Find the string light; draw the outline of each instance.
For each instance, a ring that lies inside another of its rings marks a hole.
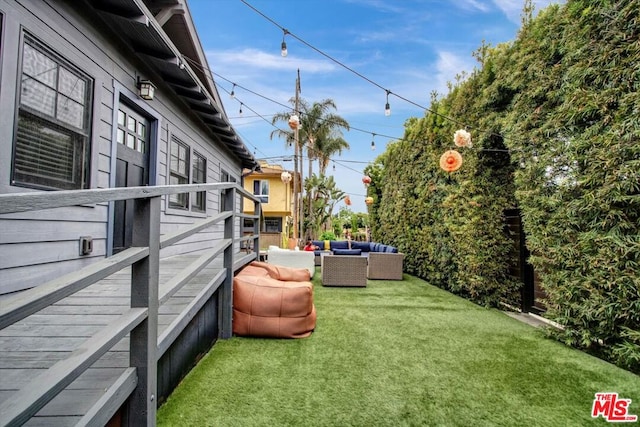
[[[375,139],[376,134],[374,133],[372,133],[371,150],[374,151],[375,151],[376,148],[374,139]]]
[[[243,104],[244,103],[240,103],[239,115],[242,116],[243,112],[242,108]]]
[[[390,91],[388,90],[386,90],[386,97],[385,112],[385,116],[390,116],[391,112],[389,101],[389,97]]]
[[[281,55],[282,57],[286,57],[288,53],[287,47],[285,39],[285,37],[288,33],[289,34],[288,30],[284,29],[283,30],[283,37],[281,45]]]
[[[233,86],[230,93],[230,98],[233,99],[235,98],[235,93],[234,88],[235,90],[236,85],[237,84],[233,83]]]

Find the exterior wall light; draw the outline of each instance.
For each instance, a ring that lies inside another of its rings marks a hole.
[[[138,95],[143,99],[150,101],[154,99],[154,95],[155,93],[156,87],[151,81],[147,80],[142,80],[138,77],[137,85],[138,89]]]

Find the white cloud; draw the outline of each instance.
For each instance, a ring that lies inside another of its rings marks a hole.
[[[368,7],[380,10],[385,12],[400,13],[404,12],[403,8],[398,6],[395,2],[391,2],[386,0],[346,0],[347,4],[348,3],[360,4]]]
[[[473,69],[475,65],[475,60],[469,56],[464,57],[447,51],[437,51],[436,72],[437,90],[439,94],[445,94],[448,92],[447,83],[455,81],[455,76],[462,73],[464,71],[470,73]]]
[[[328,72],[336,69],[336,65],[326,60],[316,60],[300,58],[290,55],[284,59],[280,54],[269,53],[256,49],[246,48],[239,51],[232,50],[220,51],[209,50],[206,54],[210,64],[214,70],[235,67],[242,68],[251,67],[255,70],[257,69],[280,70],[290,70],[303,69],[307,72],[313,73],[320,72]]]
[[[482,12],[488,12],[490,9],[488,5],[481,1],[477,0],[463,0],[459,2],[456,2],[456,6],[457,6],[463,9],[472,10],[478,10]],[[507,0],[505,1],[511,1]],[[513,1],[515,0],[510,0]]]

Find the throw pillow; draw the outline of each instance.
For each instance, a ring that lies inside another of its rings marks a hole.
[[[333,254],[336,255],[361,255],[361,250],[359,249],[334,249]]]

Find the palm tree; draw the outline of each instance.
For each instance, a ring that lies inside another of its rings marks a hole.
[[[349,145],[342,137],[342,129],[350,130],[349,124],[345,119],[330,111],[337,109],[335,102],[330,99],[325,99],[319,102],[315,102],[311,105],[303,99],[298,99],[298,107],[300,116],[299,143],[301,151],[306,146],[309,163],[309,177],[313,176],[313,161],[317,160],[322,176],[326,170],[331,154],[341,153],[343,149],[348,149]],[[282,137],[289,148],[294,142],[294,131],[278,129],[271,132],[271,140],[275,136]],[[272,125],[281,122],[288,122],[291,112],[282,112],[272,116]],[[313,205],[310,194],[307,190],[307,205],[306,215],[311,217]],[[295,109],[296,98],[289,99]]]
[[[309,214],[306,221],[307,225],[307,236],[317,236],[323,225],[325,230],[330,226],[330,221],[335,204],[345,198],[345,193],[338,189],[332,176],[328,177],[314,174],[305,180],[305,188],[309,197],[307,201],[307,210]]]
[[[330,161],[332,156],[337,153],[341,154],[343,149],[349,149],[350,147],[346,140],[341,137],[335,138],[329,138],[321,142],[316,149],[317,150],[316,154],[318,159],[319,171],[321,175],[325,175]]]
[[[329,111],[337,109],[335,102],[331,99],[325,99],[319,102],[314,102],[310,108],[307,102],[302,102],[301,132],[300,136],[307,148],[309,163],[309,177],[312,173],[312,162],[318,159],[319,169],[323,163],[328,164],[328,160],[322,160],[323,158],[328,159],[330,155],[349,148],[349,144],[342,137],[341,129],[350,130],[349,124],[345,119],[338,115]],[[336,142],[329,142],[333,140],[338,140],[339,149],[335,147]],[[325,153],[327,148],[329,148],[329,154]]]

